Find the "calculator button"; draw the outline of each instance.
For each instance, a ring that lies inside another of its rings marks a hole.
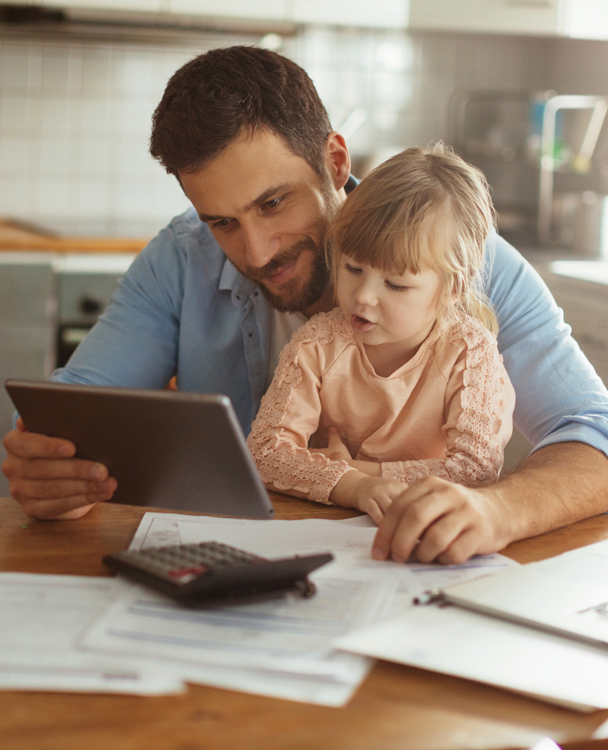
[[[168,570],[168,575],[173,578],[183,578],[187,576],[191,578],[205,573],[209,571],[208,566],[204,565],[199,565],[186,568]]]

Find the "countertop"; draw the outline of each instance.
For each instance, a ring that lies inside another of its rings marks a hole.
[[[77,253],[81,254],[94,253],[138,253],[148,242],[149,238],[61,237],[46,233],[42,230],[17,221],[0,219],[0,252],[22,252],[26,251],[61,253]]]
[[[572,254],[569,250],[552,247],[544,248],[539,246],[531,247],[520,247],[514,245],[519,251],[539,272],[545,278],[550,274],[575,279],[580,282],[585,282],[598,289],[608,284],[608,258],[604,258]]]

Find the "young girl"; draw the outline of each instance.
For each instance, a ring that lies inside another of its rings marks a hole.
[[[470,486],[496,482],[503,463],[503,450],[511,434],[514,393],[498,352],[495,335],[496,319],[480,290],[484,245],[495,219],[487,185],[481,173],[440,144],[425,149],[411,148],[385,162],[369,174],[341,206],[329,230],[334,286],[339,308],[314,316],[296,332],[282,352],[272,384],[263,399],[248,442],[267,488],[325,503],[329,502],[365,511],[379,524],[392,501],[418,480],[431,475]],[[342,444],[336,452],[336,429]]]

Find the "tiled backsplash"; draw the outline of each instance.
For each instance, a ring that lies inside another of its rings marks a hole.
[[[176,46],[72,41],[0,40],[0,216],[10,216],[71,234],[121,235],[151,235],[188,204],[177,183],[147,154],[150,119],[169,76],[189,58],[212,47],[236,43],[255,43],[255,39],[208,35],[194,45]],[[458,88],[543,88],[548,80],[547,61],[549,40],[428,34],[309,27],[284,40],[283,52],[301,64],[313,78],[337,129],[351,116],[347,129],[356,122],[359,127],[348,140],[353,155],[373,163],[402,148],[441,138],[449,140],[448,112],[451,96]]]

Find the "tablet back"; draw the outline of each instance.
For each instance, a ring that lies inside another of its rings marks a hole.
[[[77,447],[77,456],[103,463],[119,484],[111,502],[142,506],[253,518],[272,518],[274,510],[246,444],[229,399],[221,395],[195,394],[170,391],[156,391],[86,386],[16,380],[8,380],[5,387],[29,431],[70,439]]]

